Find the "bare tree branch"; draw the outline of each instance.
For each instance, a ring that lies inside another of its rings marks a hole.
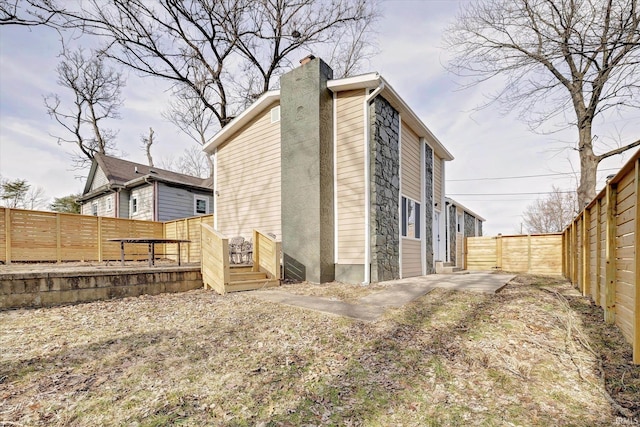
[[[64,50],[62,54],[63,59],[58,66],[56,70],[58,74],[58,84],[71,92],[72,98],[71,105],[65,108],[59,95],[53,94],[45,96],[44,101],[48,114],[62,126],[70,136],[66,137],[56,136],[59,144],[63,142],[74,144],[80,152],[72,158],[77,167],[83,167],[92,159],[96,153],[108,154],[115,149],[115,139],[116,133],[101,126],[104,120],[119,118],[119,109],[122,104],[121,97],[121,90],[125,83],[120,72],[107,66],[103,57],[92,55],[86,56],[81,48],[74,52]]]
[[[551,120],[576,128],[581,164],[581,177],[578,194],[581,207],[595,196],[597,164],[603,159],[636,146],[632,144],[599,156],[594,154],[593,121],[599,114],[610,109],[621,111],[640,107],[640,16],[637,0],[485,0],[470,4],[459,16],[457,22],[448,29],[445,38],[447,48],[456,55],[448,67],[451,71],[471,79],[472,86],[500,75],[506,79],[503,89],[491,98],[502,102],[506,110],[519,112],[519,117],[527,122],[535,129]],[[573,110],[574,120],[567,120],[567,113]]]

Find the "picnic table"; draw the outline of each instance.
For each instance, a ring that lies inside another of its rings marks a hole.
[[[189,243],[191,240],[181,239],[151,238],[111,238],[107,241],[120,242],[121,254],[121,262],[124,267],[125,263],[125,254],[124,247],[125,243],[142,244],[148,244],[149,256],[149,265],[150,267],[154,265],[155,251],[155,244],[178,244],[178,265],[181,266],[180,253],[180,243]]]

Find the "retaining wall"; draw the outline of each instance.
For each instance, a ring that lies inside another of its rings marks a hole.
[[[148,294],[173,293],[202,288],[203,282],[199,267],[173,267],[169,269],[125,270],[70,271],[15,273],[5,273],[0,276],[0,309],[38,307],[112,299]]]

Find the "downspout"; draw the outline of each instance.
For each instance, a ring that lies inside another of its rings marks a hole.
[[[365,153],[365,168],[364,172],[365,178],[365,242],[364,279],[363,284],[369,284],[371,280],[371,229],[370,225],[371,219],[370,193],[371,189],[370,156],[370,128],[369,105],[381,92],[385,88],[384,81],[380,81],[378,87],[366,96],[364,104],[365,124],[365,142],[364,147]]]
[[[115,204],[114,202],[115,208],[115,213],[114,217],[117,218],[121,217],[120,216],[120,193],[121,189],[117,189],[114,193],[115,199]]]

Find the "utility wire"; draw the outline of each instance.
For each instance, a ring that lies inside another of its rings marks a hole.
[[[551,194],[562,193],[573,193],[576,191],[552,191],[550,192],[531,192],[509,193],[449,193],[448,196],[512,196],[533,195]]]
[[[566,173],[560,173],[540,174],[536,175],[516,176],[502,177],[486,178],[478,178],[456,179],[446,179],[447,182],[475,181],[494,180],[519,179],[531,178],[556,176],[565,175],[575,175],[571,172]],[[598,171],[611,171],[618,170],[621,168],[605,168]]]

